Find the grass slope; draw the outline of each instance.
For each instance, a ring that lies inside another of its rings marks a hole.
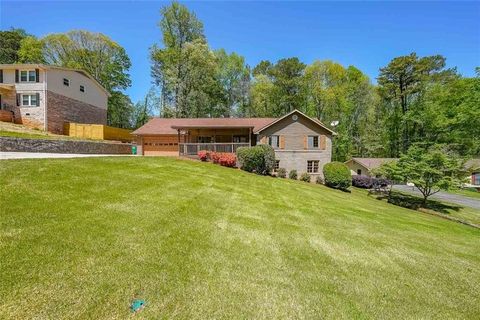
[[[35,318],[72,319],[127,318],[130,298],[146,298],[147,306],[137,318],[179,318],[188,319],[221,318],[329,318],[333,319],[370,318],[433,318],[437,319],[478,318],[480,311],[480,230],[428,215],[393,206],[355,191],[350,194],[300,182],[261,177],[235,170],[198,162],[156,158],[84,158],[66,159],[4,161],[0,163],[1,190],[0,243],[0,318],[5,319]]]

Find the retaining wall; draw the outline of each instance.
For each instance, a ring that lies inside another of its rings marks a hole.
[[[8,137],[0,137],[0,151],[7,152],[31,152],[54,153],[89,154],[131,154],[132,143],[117,143],[84,141],[66,140],[40,139],[31,139]]]

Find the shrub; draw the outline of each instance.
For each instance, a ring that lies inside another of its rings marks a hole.
[[[359,175],[355,175],[357,176],[352,176],[352,185],[355,187],[369,189],[377,187],[385,187],[389,185],[389,181],[387,179],[381,178],[371,177]]]
[[[285,168],[279,168],[277,171],[277,177],[282,178],[286,178],[287,173]]]
[[[206,150],[201,150],[198,152],[198,156],[201,161],[207,161],[207,159],[208,155]]]
[[[342,190],[346,190],[350,187],[352,183],[352,179],[350,171],[346,165],[342,163],[338,162],[332,162],[327,164],[323,168],[323,172],[325,183],[329,187],[338,189]]]
[[[316,181],[316,184],[324,184],[324,182],[323,178],[319,175],[317,175],[316,179],[315,183]]]
[[[306,182],[310,182],[311,180],[311,176],[307,173],[302,173],[300,177],[300,180]]]
[[[289,173],[289,179],[292,179],[297,180],[297,171],[295,170],[291,170]]]
[[[217,164],[219,163],[220,153],[212,152],[210,153],[210,157],[213,163]]]
[[[352,184],[354,187],[363,188],[369,189],[372,188],[373,182],[371,177],[359,175],[356,175],[352,176]]]
[[[274,151],[272,147],[268,145],[259,145],[250,148],[246,147],[242,147],[238,148],[236,153],[239,161],[239,165],[241,169],[249,172],[253,172],[264,175],[269,174],[272,170],[274,166],[275,162],[275,155]]]
[[[240,168],[242,168],[245,161],[245,159],[249,151],[250,147],[238,147],[236,151],[237,163]]]
[[[236,163],[236,158],[235,154],[231,153],[220,153],[219,155],[218,162],[221,166],[230,167],[235,167]]]

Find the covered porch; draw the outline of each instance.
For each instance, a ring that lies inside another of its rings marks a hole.
[[[171,127],[177,130],[178,145],[179,151],[179,155],[184,156],[196,156],[200,150],[204,150],[218,152],[235,153],[239,147],[248,147],[254,145],[256,141],[253,134],[253,127],[231,127],[209,126],[200,127],[196,126],[175,126]]]

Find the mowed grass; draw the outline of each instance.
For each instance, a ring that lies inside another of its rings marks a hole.
[[[0,250],[0,319],[124,319],[130,316],[129,303],[135,297],[146,299],[147,306],[135,319],[198,319],[213,318],[236,319],[275,319],[298,318],[321,319],[389,319],[478,319],[480,312],[480,230],[433,216],[397,207],[369,197],[360,192],[345,193],[312,184],[252,175],[241,171],[193,161],[161,158],[97,158],[1,161],[0,166],[1,189]]]

